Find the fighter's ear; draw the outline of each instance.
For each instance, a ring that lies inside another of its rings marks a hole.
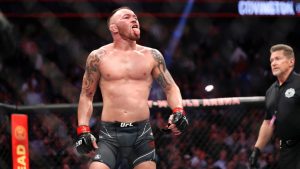
[[[110,24],[109,26],[109,30],[113,33],[117,33],[118,31],[118,29],[116,25],[114,24]]]

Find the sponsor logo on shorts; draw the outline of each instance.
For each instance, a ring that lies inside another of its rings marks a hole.
[[[93,158],[97,160],[101,159],[101,155],[99,154],[98,154]]]
[[[132,127],[134,125],[131,123],[126,123],[122,122],[121,124],[120,122],[120,127]]]
[[[149,147],[151,148],[155,148],[155,142],[153,141],[149,141],[151,142],[148,142]]]

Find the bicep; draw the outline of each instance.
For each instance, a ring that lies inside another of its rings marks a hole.
[[[92,52],[88,57],[87,59],[85,71],[83,78],[82,85],[82,89],[81,94],[83,94],[89,97],[93,97],[94,94],[97,89],[100,77],[99,67],[100,59],[96,54],[92,54]]]
[[[171,75],[168,70],[167,70],[163,72],[162,73],[159,69],[158,72],[157,70],[155,74],[154,72],[154,76],[155,80],[159,83],[161,87],[165,89],[166,88],[174,84],[174,81]]]
[[[155,61],[155,65],[152,73],[155,80],[159,83],[161,87],[165,89],[174,84],[175,84],[173,79],[171,75],[168,70],[167,70],[165,61],[162,55],[159,51],[155,50],[152,50],[151,53]]]

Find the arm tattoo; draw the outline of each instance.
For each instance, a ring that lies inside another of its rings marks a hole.
[[[96,83],[99,77],[99,73],[98,67],[100,62],[101,56],[103,56],[105,53],[105,51],[101,50],[99,53],[95,54],[96,53],[91,53],[88,57],[87,59],[86,68],[84,76],[83,92],[88,96],[90,97],[94,95],[93,94],[94,92],[92,87],[96,85],[97,84],[93,84]]]
[[[161,73],[157,78],[157,82],[159,83],[162,88],[166,88],[168,84],[165,78]]]
[[[158,77],[156,79],[158,83],[159,83],[161,87],[165,89],[167,87],[173,82],[174,82],[171,76],[166,67],[166,64],[164,59],[160,52],[157,52],[159,51],[153,49],[151,52],[153,56],[153,57],[158,64],[157,65],[157,66],[159,73]]]
[[[153,56],[153,57],[158,64],[158,69],[159,67],[160,71],[165,71],[166,69],[166,64],[164,59],[160,52],[157,52],[159,51],[153,49],[152,51],[151,49],[151,52]]]

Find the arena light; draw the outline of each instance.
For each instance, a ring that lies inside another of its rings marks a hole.
[[[194,4],[194,0],[188,0],[188,1],[181,16],[177,26],[173,33],[168,45],[168,46],[164,53],[165,53],[165,60],[168,68],[171,65],[172,61],[173,53],[174,53],[177,46],[180,40],[184,29],[187,21],[187,19],[192,9]]]
[[[293,1],[248,1],[242,0],[238,2],[238,13],[241,15],[272,15],[270,16],[279,15],[295,15],[294,5]]]
[[[207,92],[211,92],[214,88],[214,86],[212,85],[207,85],[205,88],[206,93]]]

